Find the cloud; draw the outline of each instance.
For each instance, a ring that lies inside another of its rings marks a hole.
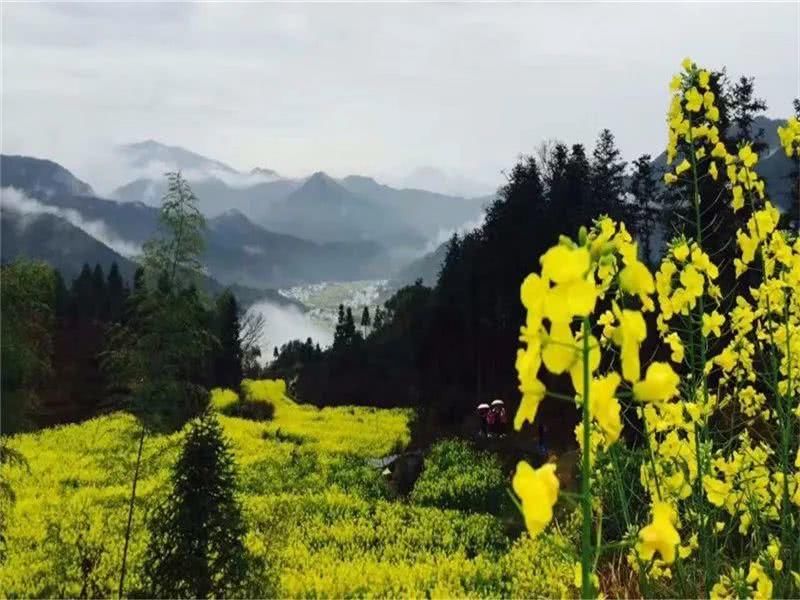
[[[600,128],[610,127],[629,161],[644,152],[656,154],[667,143],[664,116],[668,103],[668,80],[686,54],[705,65],[728,68],[729,75],[755,75],[758,94],[767,100],[772,115],[788,115],[797,92],[798,6],[792,3],[683,3],[534,3],[502,4],[369,3],[124,3],[15,3],[3,5],[3,151],[52,158],[95,185],[95,173],[75,168],[111,145],[152,138],[219,159],[245,172],[258,165],[298,177],[320,169],[334,175],[385,173],[390,166],[399,176],[425,164],[493,185],[502,183],[500,172],[543,139],[558,138],[591,146]],[[709,23],[723,35],[709,35]]]
[[[486,215],[485,210],[479,218],[466,222],[455,228],[449,229],[440,229],[437,233],[435,237],[428,241],[425,251],[425,253],[432,252],[442,244],[450,239],[456,233],[460,236],[482,226],[485,221]]]
[[[85,220],[79,212],[75,210],[62,208],[44,204],[13,188],[3,187],[0,191],[0,204],[3,210],[11,210],[26,216],[34,216],[44,214],[49,214],[62,218],[123,256],[132,258],[142,253],[141,246],[123,239],[115,233],[101,220]]]
[[[329,346],[332,342],[333,336],[331,331],[314,322],[308,314],[291,305],[279,305],[267,300],[254,303],[248,310],[259,312],[263,315],[265,322],[264,332],[259,344],[262,354],[262,359],[266,361],[272,359],[273,349],[295,339],[304,340],[309,337],[322,347]]]

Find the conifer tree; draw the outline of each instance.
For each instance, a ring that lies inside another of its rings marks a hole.
[[[344,337],[347,344],[351,344],[355,338],[357,334],[355,323],[351,307],[347,306],[346,313],[343,331],[344,331]]]
[[[108,273],[106,285],[107,299],[107,304],[106,313],[110,321],[115,322],[121,319],[126,296],[125,285],[119,271],[117,263],[113,262]]]
[[[250,561],[243,541],[247,530],[235,495],[236,475],[234,458],[217,419],[210,411],[190,425],[180,456],[171,475],[172,491],[163,504],[156,509],[150,520],[150,538],[144,560],[144,569],[150,596],[168,598],[195,598],[228,597],[243,594]]]
[[[634,200],[634,205],[632,209],[632,226],[640,243],[640,254],[646,262],[652,265],[656,259],[652,236],[658,214],[658,183],[654,176],[651,164],[652,160],[650,155],[644,154],[633,163],[634,170],[630,182],[630,192]]]
[[[234,389],[240,385],[242,377],[242,350],[240,340],[241,329],[240,325],[238,304],[233,293],[228,290],[219,295],[216,305],[216,332],[217,342],[214,359],[214,386]]]
[[[106,291],[105,278],[101,264],[96,264],[92,273],[92,317],[101,321],[106,320],[105,307],[106,309]]]
[[[599,134],[596,145],[593,151],[593,158],[591,166],[591,181],[592,207],[594,214],[588,215],[592,218],[596,218],[601,213],[605,213],[617,220],[624,220],[627,216],[623,201],[625,190],[625,172],[626,164],[621,158],[621,153],[615,144],[615,138],[609,129],[603,129]]]
[[[730,88],[727,100],[729,105],[730,115],[730,121],[733,129],[732,134],[732,140],[734,144],[744,140],[752,140],[752,147],[756,152],[760,152],[766,148],[763,128],[754,131],[754,120],[763,113],[767,108],[766,102],[762,99],[755,96],[755,78],[743,76]]]
[[[370,315],[368,306],[364,306],[362,313],[361,321],[360,323],[362,327],[364,332],[365,338],[367,334],[367,329],[370,327],[371,323]]]

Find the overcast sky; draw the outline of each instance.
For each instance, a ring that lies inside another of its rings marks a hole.
[[[730,75],[752,74],[772,116],[787,116],[800,85],[800,3],[754,4],[222,4],[2,4],[2,151],[51,158],[89,178],[79,167],[111,144],[151,139],[185,147],[245,170],[261,165],[291,176],[322,170],[340,176],[350,173],[398,175],[419,166],[433,166],[489,182],[498,181],[500,169],[509,169],[518,154],[531,151],[545,137],[591,145],[599,129],[609,126],[628,160],[644,152],[657,154],[664,145],[668,80],[686,54],[710,68],[727,65]]]

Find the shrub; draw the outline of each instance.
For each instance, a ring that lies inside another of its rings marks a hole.
[[[264,421],[271,420],[274,416],[275,408],[267,395],[246,393],[244,398],[240,398],[233,390],[218,388],[213,388],[211,392],[211,398],[210,402],[211,408],[225,415],[257,421]]]
[[[498,512],[507,504],[507,484],[500,464],[496,457],[489,453],[477,450],[468,442],[454,439],[440,442],[433,446],[425,461],[423,470],[411,493],[411,500],[417,504],[470,511],[487,512]]]

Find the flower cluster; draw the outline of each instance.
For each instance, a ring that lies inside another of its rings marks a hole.
[[[667,183],[686,185],[696,210],[696,239],[681,235],[668,243],[654,278],[637,257],[636,244],[623,225],[601,217],[590,231],[581,231],[576,241],[564,238],[541,257],[541,272],[529,275],[522,284],[521,297],[527,313],[516,364],[523,398],[515,420],[516,429],[535,419],[538,406],[548,395],[563,401],[570,398],[547,389],[538,375],[541,368],[555,375],[567,375],[584,418],[575,431],[583,454],[582,481],[603,477],[609,461],[599,470],[595,460],[619,442],[623,426],[619,398],[631,397],[642,426],[644,449],[639,467],[639,481],[651,500],[651,522],[630,529],[622,544],[630,546],[629,563],[647,581],[671,579],[673,562],[703,560],[706,589],[715,597],[765,597],[800,589],[800,555],[792,549],[800,532],[800,247],[800,238],[780,228],[780,213],[766,196],[766,184],[755,170],[760,158],[748,141],[731,148],[719,128],[720,114],[713,75],[687,59],[671,83],[672,96],[668,113]],[[731,289],[702,245],[700,180],[707,177],[720,183],[733,212],[746,211],[735,237],[734,270],[737,282]],[[521,462],[514,483],[531,536],[541,532],[551,517],[558,486],[550,464],[536,470]],[[642,367],[639,351],[648,334],[646,315],[651,312],[668,360],[655,360]],[[787,156],[800,158],[800,122],[793,118],[778,133]],[[592,531],[584,529],[580,582],[584,582],[603,540],[586,545]],[[603,518],[588,485],[582,487],[583,520]],[[733,534],[744,542],[738,551],[720,542]],[[595,310],[603,305],[602,313],[593,321]]]
[[[800,120],[796,117],[791,117],[784,126],[778,128],[778,134],[781,144],[788,158],[796,157],[800,157]]]

